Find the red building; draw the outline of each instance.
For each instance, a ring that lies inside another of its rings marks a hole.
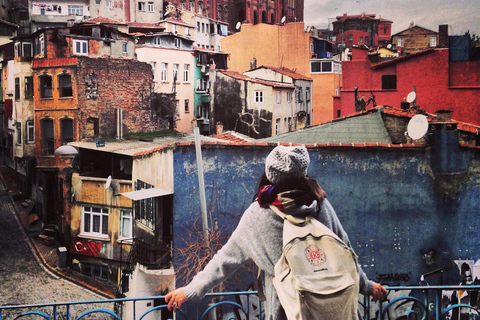
[[[340,95],[334,102],[335,116],[339,117],[354,113],[362,105],[368,109],[376,104],[383,105],[409,107],[413,105],[419,109],[434,113],[439,110],[450,110],[453,119],[479,125],[480,119],[480,61],[451,61],[450,48],[434,48],[395,58],[381,59],[365,50],[352,48],[352,61],[342,61],[342,89]],[[416,100],[409,104],[406,98],[412,90],[416,92]],[[370,96],[374,96],[374,101],[368,102]],[[440,43],[445,43],[441,34]]]
[[[336,44],[344,44],[347,48],[351,48],[354,45],[365,45],[369,47],[385,46],[390,43],[392,21],[380,18],[375,18],[376,14],[367,14],[363,13],[360,15],[350,15],[337,16],[335,21],[333,23],[333,33],[336,38]]]
[[[178,8],[200,14],[229,24],[229,31],[236,32],[235,28],[238,22],[242,23],[246,22],[252,24],[265,23],[274,24],[278,24],[282,22],[282,18],[285,17],[285,22],[303,21],[304,17],[304,0],[270,0],[272,1],[250,0],[192,0],[188,1],[184,0],[171,0],[170,4],[174,5]]]

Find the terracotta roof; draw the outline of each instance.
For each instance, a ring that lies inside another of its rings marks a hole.
[[[223,140],[240,143],[251,142],[256,140],[250,137],[234,131],[226,131],[221,134],[215,135],[212,136],[212,137]]]
[[[295,88],[295,86],[291,84],[287,84],[283,83],[273,82],[260,79],[252,78],[248,76],[235,71],[225,70],[219,70],[219,72],[228,76],[239,80],[248,81],[253,83],[257,83],[265,85],[274,87],[289,88]]]
[[[126,23],[121,21],[112,19],[107,17],[99,16],[98,17],[90,18],[82,20],[82,23],[104,24],[119,24],[126,25]]]

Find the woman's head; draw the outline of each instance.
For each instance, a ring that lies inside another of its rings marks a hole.
[[[306,148],[302,146],[276,146],[266,158],[265,169],[266,178],[271,182],[277,185],[292,180],[297,180],[307,176],[307,170],[310,160],[308,152]]]

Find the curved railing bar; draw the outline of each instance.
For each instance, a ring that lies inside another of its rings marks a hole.
[[[418,302],[421,307],[422,307],[423,311],[423,316],[421,320],[425,320],[428,313],[427,308],[418,298],[410,296],[401,296],[394,299],[387,304],[384,308],[381,313],[381,318],[379,319],[384,319],[384,317],[386,313],[391,306],[399,301],[403,300],[408,301]],[[411,313],[415,311],[411,310],[408,310],[406,315],[407,315],[408,320]]]
[[[106,313],[114,317],[115,319],[120,320],[121,320],[113,311],[106,309],[91,309],[93,310],[89,310],[83,313],[78,317],[75,319],[78,320],[82,318],[84,318],[83,317],[93,313]]]
[[[231,301],[222,301],[214,304],[208,308],[206,310],[202,315],[199,320],[206,319],[204,318],[212,309],[216,308],[221,305],[232,305],[243,311],[246,317],[248,317],[248,314],[244,308],[239,304],[235,302]]]
[[[444,310],[441,315],[443,318],[446,314],[446,313],[450,311],[450,310],[457,309],[466,308],[474,310],[479,317],[480,315],[480,311],[474,307],[470,305],[464,304],[455,304],[450,306],[445,309]]]
[[[38,311],[28,311],[14,318],[14,320],[18,319],[25,316],[31,315],[35,315],[40,316],[48,320],[52,320],[46,313]]]
[[[142,315],[140,317],[138,320],[142,320],[146,315],[152,312],[163,308],[167,308],[169,306],[165,304],[165,305],[156,306],[156,307],[150,309]],[[184,312],[179,309],[176,309],[176,312],[180,312],[184,317],[186,316]],[[172,319],[168,319],[166,320],[170,320]]]

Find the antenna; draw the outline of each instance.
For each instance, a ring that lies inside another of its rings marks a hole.
[[[236,30],[239,31],[240,31],[241,27],[241,22],[237,22],[236,26]]]
[[[416,93],[413,91],[408,94],[406,99],[408,103],[413,103],[415,101],[416,97]]]
[[[112,182],[112,179],[111,174],[110,177],[109,175],[105,184],[105,190],[109,188],[110,187]]]
[[[427,133],[428,129],[428,120],[426,116],[424,115],[416,114],[418,115],[413,116],[408,123],[407,128],[407,132],[404,133],[414,140],[417,140],[421,138]]]

